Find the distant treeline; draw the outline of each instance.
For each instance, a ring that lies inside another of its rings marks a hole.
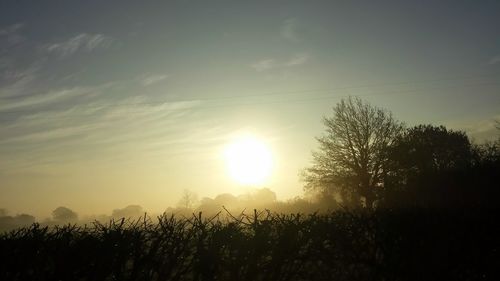
[[[136,221],[123,220],[83,227],[69,225],[52,228],[35,225],[0,235],[0,280],[93,280],[273,280],[499,280],[500,258],[498,212],[484,209],[476,209],[439,211],[427,209],[410,209],[394,211],[389,209],[369,210],[341,210],[322,215],[314,214],[306,216],[297,214],[282,215],[255,211],[247,215],[223,213],[213,217],[205,217],[200,214],[185,218],[162,215],[154,223],[146,217]]]
[[[207,216],[214,215],[221,211],[223,207],[232,212],[238,213],[244,210],[261,209],[267,209],[279,213],[300,213],[307,214],[319,211],[323,212],[336,209],[339,207],[337,203],[333,198],[325,197],[320,194],[311,194],[285,201],[277,200],[276,194],[268,188],[255,189],[247,194],[236,196],[229,193],[219,194],[213,198],[205,197],[199,200],[195,194],[186,190],[176,206],[166,208],[164,213],[173,214],[180,217],[190,217],[193,212],[197,213],[200,212]],[[145,215],[156,216],[148,212],[141,205],[129,205],[123,208],[114,209],[110,214],[83,216],[79,216],[74,210],[61,206],[53,210],[51,218],[39,221],[36,221],[42,226],[52,226],[68,224],[68,223],[82,225],[87,224],[91,224],[96,221],[105,222],[115,219],[127,218],[136,219]],[[8,215],[7,211],[0,209],[0,232],[12,230],[21,227],[30,225],[35,222],[35,217],[23,214],[14,216]]]

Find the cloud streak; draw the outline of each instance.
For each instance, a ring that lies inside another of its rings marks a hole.
[[[280,65],[273,59],[263,59],[252,64],[251,67],[255,69],[255,70],[259,72],[268,70],[274,68],[278,67]]]
[[[39,71],[42,69],[43,61],[39,61],[33,63],[27,67],[23,69],[9,69],[9,63],[6,63],[5,67],[6,69],[0,76],[0,81],[3,84],[0,88],[0,98],[8,98],[18,96],[22,94],[26,94],[29,89],[30,84],[34,82],[37,78]]]
[[[96,50],[109,48],[115,41],[114,39],[108,36],[101,34],[94,34],[82,33],[63,41],[50,44],[46,45],[43,49],[49,53],[53,53],[63,58],[70,56],[78,52],[83,52],[88,53]]]
[[[60,102],[64,100],[91,93],[95,95],[96,94],[100,93],[102,89],[107,87],[110,85],[108,84],[97,87],[77,87],[55,91],[47,92],[49,93],[43,94],[33,95],[13,100],[9,102],[3,102],[0,106],[0,114],[2,110],[3,111],[15,109],[21,109],[27,107],[37,107],[55,103]]]
[[[152,102],[145,96],[136,96],[128,98],[118,99],[114,98],[113,104],[107,100],[95,100],[101,96],[93,96],[94,101],[88,104],[73,104],[72,108],[61,110],[44,108],[39,112],[33,113],[25,112],[10,121],[3,120],[4,124],[0,128],[0,152],[4,157],[4,162],[0,164],[0,170],[21,168],[49,163],[61,163],[76,160],[89,159],[98,155],[100,159],[105,159],[104,154],[113,157],[150,150],[152,144],[167,143],[177,143],[182,144],[185,137],[185,132],[197,127],[190,128],[188,118],[193,109],[199,105],[201,101],[163,102]],[[70,90],[56,92],[48,100],[58,100],[66,95],[80,95],[84,93],[91,95],[103,90],[99,85],[92,87],[76,87]],[[30,100],[29,104],[39,105],[42,100]],[[120,151],[116,156],[112,151]],[[65,154],[60,154],[60,150],[64,150]],[[163,146],[164,151],[168,147]]]
[[[287,66],[295,66],[305,64],[309,59],[309,55],[305,53],[303,54],[298,54],[293,57],[287,62],[284,64]]]
[[[260,72],[278,68],[292,67],[302,65],[308,62],[310,57],[309,54],[305,53],[300,53],[302,54],[297,54],[293,56],[287,60],[283,62],[279,62],[278,60],[274,59],[267,58],[267,59],[260,60],[252,64],[251,65],[251,66],[255,71]]]
[[[140,78],[140,81],[143,86],[149,86],[155,84],[164,80],[169,76],[165,74],[152,74],[150,75],[146,75]]]

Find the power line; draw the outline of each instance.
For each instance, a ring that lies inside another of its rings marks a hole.
[[[195,110],[206,110],[230,107],[240,107],[261,105],[278,104],[305,103],[313,101],[343,98],[351,96],[363,97],[392,95],[396,94],[407,95],[412,95],[421,92],[449,89],[455,87],[485,86],[486,85],[500,85],[500,82],[482,83],[460,85],[448,85],[448,87],[441,87],[425,88],[405,90],[381,91],[376,93],[343,95],[331,95],[336,93],[332,92],[325,95],[305,98],[271,101],[267,101],[248,103],[240,103],[222,104],[210,106],[199,107]],[[89,114],[82,113],[84,114],[65,116],[43,117],[35,117],[32,119],[59,119],[78,118],[89,117]],[[174,109],[169,109],[161,111],[163,113],[189,110],[194,108],[178,108]],[[139,113],[148,112],[150,109],[145,108],[140,110],[131,110],[125,112],[127,113]],[[151,103],[137,103],[132,105],[155,104],[165,104],[162,102]],[[12,118],[8,119],[0,119],[0,121],[9,121],[16,120],[19,118]],[[176,102],[184,102],[182,101],[173,101]],[[121,104],[115,106],[123,106]],[[106,106],[98,106],[102,108]]]
[[[181,102],[204,101],[213,101],[231,99],[242,99],[256,97],[283,95],[306,93],[329,92],[334,91],[359,89],[375,87],[383,87],[403,85],[429,83],[433,83],[447,81],[468,80],[489,77],[493,77],[499,74],[494,74],[490,75],[471,76],[447,78],[421,80],[407,81],[400,82],[367,84],[363,85],[317,89],[308,89],[292,91],[279,91],[248,95],[230,96],[222,96],[202,98],[194,97],[188,99],[172,100],[160,100],[148,102],[144,102],[122,103],[118,104],[114,103],[104,103],[97,105],[88,104],[86,105],[79,105],[89,108],[114,107],[136,105],[151,105],[163,103],[176,103]],[[25,112],[28,110],[13,110],[9,111],[0,111],[0,114],[12,114]],[[52,107],[52,109],[72,109],[65,107]]]

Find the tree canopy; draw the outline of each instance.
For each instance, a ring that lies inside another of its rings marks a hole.
[[[306,183],[306,188],[327,190],[340,195],[344,204],[361,205],[363,201],[366,207],[371,208],[377,198],[379,191],[384,185],[384,179],[387,173],[388,165],[388,156],[387,149],[401,133],[403,129],[403,124],[395,120],[390,112],[372,105],[357,98],[350,97],[340,101],[333,109],[333,115],[322,119],[326,129],[326,134],[317,138],[319,145],[319,150],[313,152],[313,165],[305,170],[303,179]]]
[[[464,132],[449,130],[443,126],[419,125],[406,130],[395,142],[390,154],[390,158],[394,161],[399,168],[416,173],[420,173],[434,171],[441,171],[453,169],[461,169],[465,168],[471,164],[472,156],[472,147],[468,137]]]
[[[61,206],[52,211],[52,216],[55,221],[65,222],[69,221],[73,221],[78,219],[78,214],[72,210],[66,207]]]

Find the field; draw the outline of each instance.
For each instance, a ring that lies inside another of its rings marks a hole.
[[[492,280],[496,278],[495,271],[500,265],[498,216],[495,210],[423,210],[411,209],[394,211],[385,209],[373,211],[359,210],[355,211],[345,210],[324,214],[275,214],[268,211],[255,211],[250,214],[232,214],[224,212],[212,217],[205,217],[200,213],[188,218],[164,215],[152,220],[146,216],[137,220],[120,220],[83,226],[69,225],[48,228],[36,224],[0,235],[0,280],[230,280]]]

